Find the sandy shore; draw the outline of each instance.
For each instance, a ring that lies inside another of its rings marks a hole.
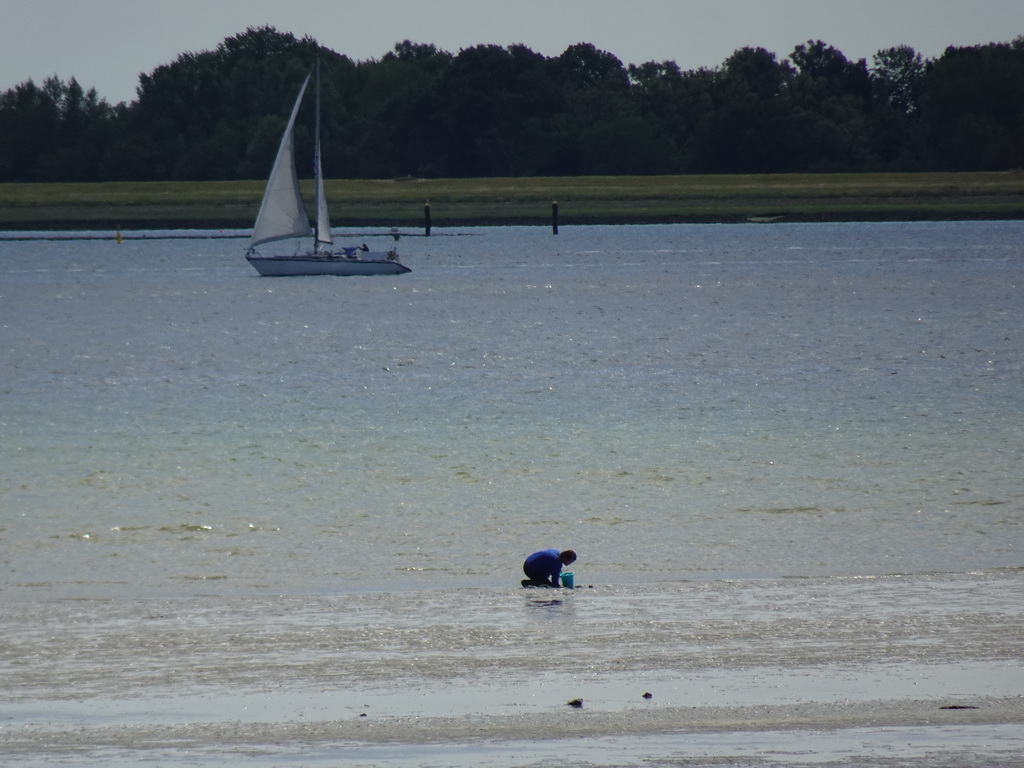
[[[86,729],[33,729],[27,734],[4,737],[4,751],[10,764],[133,765],[145,760],[177,765],[286,763],[468,766],[491,765],[697,765],[884,764],[935,766],[1020,765],[1022,711],[1019,698],[978,700],[977,710],[937,711],[933,702],[868,702],[841,707],[819,704],[753,708],[673,708],[624,714],[582,712],[490,718],[368,718],[357,722],[251,723],[115,726]]]
[[[514,589],[210,599],[33,601],[9,604],[0,656],[0,683],[8,694],[0,709],[0,764],[130,765],[145,760],[167,765],[317,764],[326,765],[787,765],[795,764],[1019,765],[1024,748],[1024,627],[1020,598],[1023,574],[1013,571],[970,575],[637,585],[558,592]]]

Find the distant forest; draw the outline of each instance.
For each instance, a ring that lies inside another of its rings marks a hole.
[[[379,60],[357,61],[267,26],[226,39],[213,51],[184,54],[140,78],[136,101],[112,105],[74,80],[48,79],[40,86],[28,81],[0,94],[0,182],[260,179],[267,174],[300,83],[318,56],[322,67],[322,134],[326,177],[357,178],[776,173],[815,172],[1014,170],[1024,168],[1024,35],[1008,43],[949,48],[937,59],[925,59],[907,45],[881,50],[871,60],[848,60],[841,51],[818,40],[798,45],[784,61],[762,48],[740,48],[718,67],[683,71],[671,60],[626,66],[614,55],[583,42],[550,59],[523,46],[478,45],[453,53],[405,40]],[[300,154],[312,142],[312,99],[306,99],[297,136]]]

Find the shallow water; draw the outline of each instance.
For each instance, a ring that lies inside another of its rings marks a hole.
[[[16,602],[7,608],[0,680],[9,697],[1,708],[0,743],[16,764],[129,765],[143,759],[169,764],[242,764],[255,759],[271,764],[506,765],[571,765],[714,765],[713,755],[728,755],[732,765],[786,765],[888,755],[906,765],[996,764],[1023,748],[1024,685],[1021,572],[967,575],[691,582],[561,590],[481,589],[353,593],[330,596]]]
[[[219,764],[248,760],[388,765],[554,763],[563,745],[590,764],[783,764],[854,759],[966,765],[1024,746],[1010,731],[1021,723],[1024,388],[1020,324],[1023,224],[991,223],[592,227],[443,231],[399,243],[413,273],[395,279],[259,278],[241,258],[241,239],[0,243],[0,595],[5,611],[0,683],[12,695],[0,709],[3,742],[19,762]],[[523,556],[548,545],[578,550],[572,593],[517,589]],[[939,710],[966,700],[978,710]]]
[[[3,398],[0,497],[5,516],[2,594],[11,597],[322,592],[509,584],[524,556],[540,546],[571,546],[581,553],[579,576],[602,583],[661,579],[912,573],[1020,565],[1022,484],[1021,224],[958,224],[605,227],[566,228],[558,238],[534,228],[479,230],[460,236],[405,239],[401,244],[415,272],[393,280],[261,279],[240,258],[235,240],[4,243],[2,260]]]

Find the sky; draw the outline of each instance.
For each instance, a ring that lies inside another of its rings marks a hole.
[[[478,44],[522,44],[547,57],[557,56],[574,43],[587,42],[618,57],[625,65],[672,59],[684,70],[718,66],[740,47],[762,47],[785,59],[797,44],[818,39],[841,50],[848,59],[870,59],[877,50],[907,44],[927,58],[937,58],[946,47],[1011,41],[1024,33],[1024,0],[61,0],[0,0],[0,92],[31,79],[39,86],[50,75],[68,81],[72,78],[113,104],[135,100],[140,75],[175,60],[181,53],[214,50],[224,39],[244,32],[247,28],[269,25],[300,38],[309,35],[326,47],[358,61],[379,59],[402,40],[431,44],[453,53]]]

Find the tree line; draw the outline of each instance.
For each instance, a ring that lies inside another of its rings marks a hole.
[[[186,54],[140,78],[136,101],[112,105],[77,82],[50,77],[39,87],[30,80],[0,94],[0,182],[259,179],[267,174],[299,84],[318,57],[321,63],[323,165],[326,176],[336,178],[527,176],[648,174],[1010,170],[1024,167],[1024,35],[1009,43],[947,48],[938,59],[926,59],[906,45],[878,51],[871,60],[849,60],[838,49],[817,40],[798,45],[785,60],[762,48],[740,48],[717,67],[683,71],[671,60],[626,66],[613,55],[584,42],[547,58],[523,46],[478,45],[453,53],[405,40],[378,60],[358,61],[271,27],[259,27],[224,40],[215,50]],[[312,99],[305,100],[296,138],[301,158],[312,142]]]

